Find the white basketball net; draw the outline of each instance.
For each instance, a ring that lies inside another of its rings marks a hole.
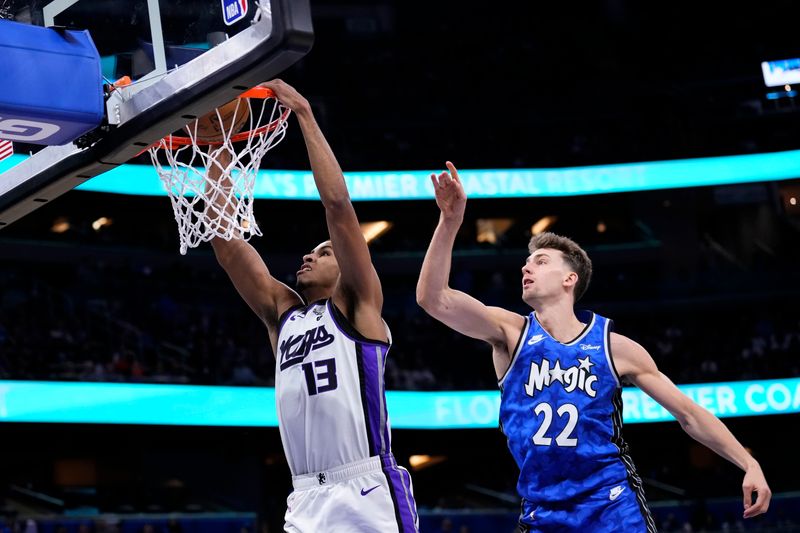
[[[226,240],[237,239],[249,240],[253,235],[262,235],[253,213],[254,188],[262,157],[284,138],[288,124],[289,110],[273,98],[266,99],[256,115],[249,98],[238,98],[236,111],[243,105],[250,105],[249,124],[245,121],[244,134],[233,131],[236,113],[228,124],[224,124],[224,140],[212,143],[197,140],[196,123],[193,131],[189,126],[188,138],[170,135],[148,150],[154,166],[171,201],[180,239],[180,254],[185,255],[188,249],[218,237]],[[222,118],[217,108],[217,118],[222,125]],[[238,153],[233,143],[239,147]],[[268,113],[269,121],[264,120]]]

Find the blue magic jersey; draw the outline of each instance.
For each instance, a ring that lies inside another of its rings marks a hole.
[[[528,316],[509,368],[499,383],[502,393],[500,412],[501,429],[507,437],[510,450],[520,469],[518,492],[522,496],[524,510],[526,501],[535,506],[563,506],[565,502],[591,501],[592,495],[604,493],[606,503],[616,500],[615,494],[629,488],[638,501],[638,511],[649,518],[640,481],[636,473],[621,434],[622,418],[621,385],[610,354],[611,320],[586,311],[578,316],[587,325],[578,337],[567,343],[558,342],[540,325],[534,312]]]

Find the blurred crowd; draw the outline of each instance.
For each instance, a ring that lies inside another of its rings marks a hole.
[[[32,265],[0,270],[0,379],[157,382],[254,386],[272,386],[274,363],[265,328],[236,294],[222,270],[196,271],[183,266],[114,266],[98,262],[72,266]],[[584,305],[616,320],[617,331],[639,341],[653,356],[661,369],[675,381],[681,383],[777,378],[800,375],[800,318],[784,311],[791,301],[700,302],[696,303],[642,302],[624,304],[587,301]],[[395,339],[385,376],[389,389],[420,390],[483,389],[496,387],[489,345],[455,333],[426,315],[415,303],[412,279],[384,277],[385,297],[384,315]],[[508,288],[498,272],[452,281],[484,301],[528,313],[519,298],[515,278]]]

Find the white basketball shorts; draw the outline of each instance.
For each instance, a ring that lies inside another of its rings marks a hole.
[[[397,465],[393,455],[387,454],[347,464],[330,470],[293,477],[294,490],[287,500],[287,510],[285,516],[285,532],[293,533],[418,533],[418,520],[410,475],[406,469]]]

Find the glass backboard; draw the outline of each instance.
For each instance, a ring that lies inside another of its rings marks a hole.
[[[124,76],[131,76],[132,84],[106,95],[106,119],[103,125],[85,138],[79,147],[72,143],[46,147],[0,175],[0,229],[76,186],[131,159],[152,143],[263,81],[274,77],[305,55],[311,48],[313,36],[308,0],[77,0],[0,0],[0,16],[19,23],[89,31],[100,55],[103,76],[108,84]],[[68,90],[68,83],[55,80],[52,91]]]

